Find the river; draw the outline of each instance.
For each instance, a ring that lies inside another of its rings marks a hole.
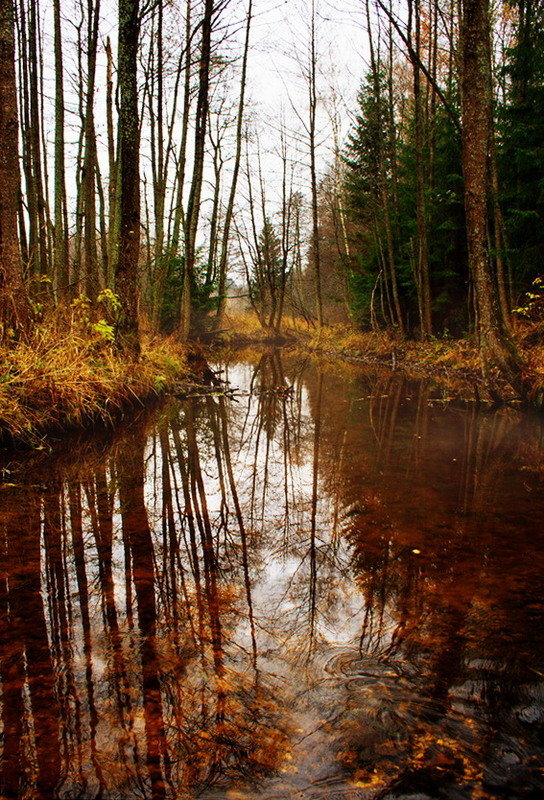
[[[544,444],[542,418],[511,409],[486,409],[453,401],[443,389],[388,373],[264,351],[218,365],[231,393],[176,399],[140,415],[116,431],[71,439],[66,446],[3,456],[0,489],[0,627],[1,735],[0,796],[10,798],[267,800],[534,799],[544,796]]]

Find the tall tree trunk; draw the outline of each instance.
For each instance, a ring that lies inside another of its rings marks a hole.
[[[387,126],[389,137],[390,156],[392,176],[388,175],[388,168],[387,159],[384,153],[384,142],[378,142],[378,169],[379,195],[386,237],[386,248],[387,256],[384,260],[384,284],[388,298],[391,314],[391,324],[404,337],[404,324],[398,286],[393,229],[392,230],[390,203],[389,197],[392,191],[394,206],[396,202],[396,188],[395,184],[396,164],[395,130],[392,90],[387,100]],[[373,88],[377,107],[381,116],[383,103],[379,65],[376,59],[369,4],[366,0],[366,10]],[[392,302],[389,296],[389,282],[391,286]],[[389,31],[391,48],[391,25]],[[380,237],[376,234],[378,242]]]
[[[118,167],[115,146],[115,136],[113,118],[113,60],[110,39],[108,38],[105,46],[107,61],[106,117],[107,125],[108,158],[109,172],[108,199],[108,265],[107,286],[113,286],[118,243],[118,194],[117,189]]]
[[[84,236],[83,247],[84,260],[83,264],[84,280],[84,291],[87,296],[92,299],[96,296],[98,288],[98,265],[96,223],[96,137],[94,117],[94,103],[97,53],[98,43],[98,27],[100,7],[100,0],[88,0],[87,7],[87,80],[84,123],[84,155],[82,176]]]
[[[409,20],[408,35],[410,44],[409,49],[411,56],[413,75],[414,107],[416,192],[417,248],[415,263],[417,272],[416,281],[418,292],[420,323],[420,335],[422,339],[427,339],[432,332],[431,313],[431,298],[428,253],[427,218],[425,196],[425,154],[426,150],[425,133],[424,105],[421,84],[421,31],[420,4],[419,0],[409,0]],[[413,20],[415,28],[415,47],[412,47],[412,34],[411,25]]]
[[[191,288],[193,284],[196,261],[196,238],[200,213],[201,192],[203,180],[205,148],[209,103],[209,84],[211,52],[212,25],[215,8],[214,0],[205,0],[204,14],[202,20],[201,49],[199,63],[199,86],[195,118],[195,127],[193,173],[185,222],[185,254],[184,275],[179,330],[180,338],[187,339],[191,326],[192,309],[191,304]]]
[[[40,85],[39,60],[38,55],[39,21],[37,3],[33,0],[29,2],[28,13],[28,59],[30,120],[29,139],[30,156],[34,180],[35,202],[37,217],[36,243],[37,253],[36,266],[40,276],[47,276],[49,271],[47,245],[47,225],[46,206],[43,181],[43,172],[41,138],[42,122],[39,101],[40,93],[39,89]]]
[[[191,38],[191,0],[187,0],[186,6],[185,45],[184,76],[184,94],[182,118],[182,126],[179,149],[177,156],[176,187],[175,200],[172,218],[173,216],[172,234],[170,238],[169,257],[175,257],[179,246],[181,227],[184,222],[183,201],[183,192],[185,180],[187,146],[191,100],[192,55],[190,46]]]
[[[161,302],[164,283],[162,276],[164,272],[164,237],[165,231],[164,218],[167,183],[168,163],[165,142],[165,127],[164,122],[165,110],[163,76],[164,72],[163,23],[163,0],[158,0],[157,6],[156,31],[153,27],[151,41],[148,73],[146,79],[149,112],[152,179],[153,185],[154,225],[154,244],[151,300],[152,304],[151,310],[154,320],[158,322],[160,316]],[[156,23],[154,14],[152,23]]]
[[[461,26],[462,84],[462,132],[465,205],[469,269],[473,285],[477,315],[477,329],[486,371],[495,364],[516,391],[522,392],[521,361],[513,343],[505,330],[499,306],[497,289],[493,280],[490,258],[487,248],[488,159],[490,150],[492,89],[488,55],[490,34],[488,0],[463,0]]]
[[[54,0],[54,29],[55,73],[55,126],[54,175],[54,276],[59,297],[63,299],[67,298],[69,286],[68,233],[65,223],[67,211],[66,204],[65,157],[64,122],[64,89],[62,55],[62,37],[60,11],[60,0]]]
[[[312,251],[314,266],[316,298],[316,307],[318,326],[322,327],[324,323],[324,315],[322,289],[322,274],[320,252],[319,229],[318,193],[316,163],[316,123],[317,101],[316,76],[317,58],[316,49],[315,0],[312,0],[311,8],[310,49],[310,58],[308,78],[309,100],[309,137],[310,159],[311,195],[312,221]]]
[[[0,326],[0,338],[5,339],[11,330],[16,334],[24,334],[29,328],[29,307],[24,290],[22,264],[18,233],[18,214],[21,194],[18,149],[19,134],[15,64],[14,19],[13,0],[0,0]]]
[[[119,0],[118,84],[119,88],[119,178],[120,212],[118,255],[115,272],[115,287],[121,304],[117,326],[117,341],[122,350],[136,357],[140,351],[138,324],[138,310],[137,279],[140,243],[140,195],[139,152],[140,138],[137,85],[137,65],[140,18],[139,0]]]
[[[252,17],[253,0],[249,0],[247,12],[245,37],[241,76],[240,81],[240,90],[237,117],[236,142],[236,150],[229,196],[223,225],[221,251],[219,262],[219,280],[218,289],[219,301],[217,311],[217,323],[220,327],[226,304],[226,283],[228,258],[229,235],[233,215],[239,169],[241,161],[242,141],[242,134],[244,114],[247,68],[250,32]]]

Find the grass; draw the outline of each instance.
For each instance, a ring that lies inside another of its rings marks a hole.
[[[144,333],[141,358],[136,362],[128,360],[118,353],[110,340],[98,330],[54,318],[35,327],[29,341],[0,347],[0,441],[36,444],[46,432],[85,426],[97,421],[109,423],[119,419],[129,407],[173,391],[194,380],[190,366],[191,352],[171,338],[153,338]],[[447,380],[457,395],[486,397],[486,387],[478,348],[468,339],[452,340],[433,339],[428,342],[398,340],[384,333],[362,333],[348,326],[328,326],[318,330],[301,320],[286,318],[281,332],[292,348],[312,352],[321,357],[338,357],[354,362],[376,363],[403,369],[408,372]],[[516,339],[525,358],[535,393],[541,392],[544,401],[544,333],[533,326],[526,326],[517,330]],[[225,344],[264,344],[270,340],[253,313],[229,315],[223,337]],[[494,395],[510,396],[498,377]]]
[[[90,335],[73,326],[61,326],[57,320],[36,326],[30,340],[13,346],[0,348],[0,436],[5,441],[32,442],[45,432],[56,429],[82,426],[95,421],[109,422],[119,417],[127,407],[141,402],[146,398],[160,395],[175,388],[189,372],[187,350],[171,339],[152,340],[144,336],[141,358],[136,362],[128,361],[116,352],[113,344],[100,334]]]
[[[348,325],[325,326],[321,329],[313,328],[303,321],[287,318],[281,330],[297,348],[327,357],[339,357],[353,362],[372,363],[402,369],[411,374],[425,376],[448,381],[455,393],[461,396],[482,399],[500,396],[505,398],[511,398],[512,393],[501,378],[499,372],[484,368],[480,352],[475,342],[469,338],[453,339],[432,338],[425,342],[397,338],[385,332],[361,332]],[[544,405],[544,326],[518,324],[514,337],[526,364],[527,377],[531,384],[537,405]],[[228,321],[227,341],[235,342],[239,340],[243,343],[265,341],[266,337],[253,313],[231,314]],[[541,403],[536,395],[539,391],[542,395]],[[494,385],[489,385],[490,377]]]
[[[432,339],[426,342],[408,339],[401,340],[385,332],[359,332],[347,326],[324,327],[313,333],[306,342],[307,347],[326,351],[354,359],[379,361],[389,365],[438,369],[444,372],[457,372],[469,375],[481,370],[481,360],[478,350],[469,339]]]
[[[221,336],[223,341],[227,344],[236,344],[265,343],[270,341],[270,332],[263,329],[255,313],[251,311],[237,312],[230,311],[225,314]],[[289,316],[283,316],[281,332],[283,337],[294,339],[309,335],[312,329],[303,319]]]
[[[424,342],[416,340],[399,340],[386,333],[357,332],[345,325],[317,330],[303,342],[303,346],[313,350],[354,360],[377,362],[413,373],[442,378],[457,383],[457,388],[467,387],[481,399],[492,397],[496,398],[513,399],[512,392],[505,382],[498,369],[489,364],[485,369],[481,353],[475,341],[471,338],[449,339],[432,338]],[[541,407],[544,396],[544,334],[540,326],[519,322],[513,333],[514,341],[525,364],[524,371],[526,382],[531,387],[528,393],[528,400]]]

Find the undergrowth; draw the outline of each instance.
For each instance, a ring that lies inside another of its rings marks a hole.
[[[129,405],[141,402],[144,398],[163,393],[174,387],[188,371],[186,350],[171,339],[152,340],[144,337],[141,356],[137,362],[128,360],[116,351],[114,343],[98,329],[92,332],[54,320],[36,325],[29,340],[0,348],[0,435],[4,440],[33,441],[42,433],[49,430],[83,425],[93,421],[111,422]]]
[[[235,342],[244,343],[251,343],[266,342],[270,340],[271,332],[262,327],[254,311],[239,312],[230,311],[225,314],[221,333],[221,337],[225,343]],[[303,319],[286,315],[282,319],[281,333],[282,337],[293,338],[309,335],[313,328]]]
[[[451,383],[455,392],[463,396],[476,396],[481,399],[499,396],[509,398],[512,393],[502,379],[499,371],[484,367],[479,349],[473,338],[433,338],[424,342],[412,339],[401,339],[386,332],[361,332],[346,324],[315,328],[300,320],[286,319],[282,328],[283,333],[295,340],[295,347],[331,357],[339,357],[353,361],[377,363],[390,367],[403,369],[412,374],[418,374],[445,379]],[[517,322],[514,338],[526,365],[527,379],[532,387],[530,395],[538,405],[544,405],[544,324]],[[231,341],[240,333],[242,341],[262,342],[265,338],[255,315],[248,312],[244,314],[231,315],[228,321]],[[542,393],[542,402],[538,402],[538,392]],[[490,376],[495,385],[489,387]]]

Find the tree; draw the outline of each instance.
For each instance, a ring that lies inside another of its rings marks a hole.
[[[463,0],[461,24],[462,98],[462,140],[465,210],[469,271],[473,282],[479,342],[486,370],[494,363],[517,391],[522,391],[521,362],[511,339],[505,328],[498,301],[498,295],[492,273],[490,256],[487,243],[488,163],[492,131],[492,87],[489,54],[490,50],[490,28],[488,0]]]
[[[393,204],[392,191],[392,178],[395,168],[389,126],[385,78],[379,64],[373,61],[373,68],[367,77],[359,95],[359,112],[348,140],[345,157],[347,165],[346,184],[348,206],[359,222],[362,253],[359,262],[359,269],[353,273],[355,309],[361,323],[370,309],[372,294],[377,286],[383,294],[383,322],[394,329],[404,330],[397,278],[397,248],[393,236],[394,221],[391,214]]]
[[[317,62],[316,39],[316,17],[315,0],[311,0],[310,33],[310,42],[308,76],[309,108],[308,133],[309,139],[311,191],[312,223],[312,254],[315,276],[317,321],[319,326],[324,325],[324,317],[320,252],[319,229],[318,190],[316,159],[316,148],[317,92]]]
[[[23,275],[21,254],[18,235],[18,214],[21,192],[18,153],[18,142],[19,138],[15,60],[14,21],[13,0],[0,0],[0,326],[0,338],[5,339],[11,331],[19,335],[26,333],[29,326],[29,308],[23,285]]]
[[[83,265],[82,290],[89,298],[94,299],[98,291],[98,259],[96,229],[96,195],[97,167],[96,136],[94,116],[96,69],[100,7],[100,0],[88,0],[87,23],[87,81],[83,121],[84,155],[81,175],[83,230]],[[119,41],[121,42],[121,23],[120,21]],[[119,81],[121,91],[121,78]]]
[[[542,220],[544,213],[544,161],[542,157],[544,137],[544,4],[542,0],[516,0],[510,5],[517,11],[512,33],[515,40],[506,51],[506,61],[501,70],[507,81],[505,101],[499,107],[497,154],[500,188],[501,209],[504,215],[510,263],[513,271],[511,293],[514,297],[541,273],[544,260],[544,238],[542,230]]]
[[[54,275],[59,295],[63,299],[67,297],[69,286],[69,272],[67,210],[65,171],[65,144],[64,85],[62,55],[62,37],[60,7],[60,0],[54,0],[54,40],[55,62],[55,140],[54,163],[54,253],[53,257]]]
[[[283,308],[285,289],[285,279],[284,260],[282,256],[282,242],[270,220],[265,216],[262,229],[254,241],[254,248],[252,254],[252,263],[248,266],[246,276],[248,282],[250,301],[264,329],[275,335],[279,333]]]
[[[196,239],[200,213],[200,206],[204,169],[205,147],[209,108],[210,69],[212,44],[212,30],[214,15],[218,12],[214,0],[205,0],[204,12],[201,23],[201,41],[199,65],[199,81],[194,126],[195,124],[193,171],[184,226],[185,254],[184,273],[180,317],[180,337],[185,340],[189,334],[191,326],[191,285],[194,284],[196,259]]]
[[[425,109],[423,100],[421,64],[421,17],[420,0],[408,0],[408,48],[413,71],[414,133],[415,170],[416,174],[416,210],[417,219],[416,234],[415,281],[417,289],[421,339],[427,339],[432,331],[431,308],[431,293],[429,267],[428,236],[427,229],[425,156],[426,158],[425,135]],[[412,44],[412,22],[414,26],[415,42]]]
[[[252,18],[253,1],[249,0],[246,19],[246,26],[240,85],[237,117],[235,158],[230,190],[223,224],[222,241],[219,262],[219,280],[218,287],[219,301],[217,311],[217,321],[220,325],[224,312],[226,300],[226,287],[230,230],[233,216],[237,185],[241,159],[243,124],[244,118],[248,55],[249,51],[249,41]]]
[[[138,324],[138,308],[137,277],[140,247],[140,189],[139,156],[140,135],[138,107],[137,73],[138,44],[140,25],[140,15],[139,0],[119,0],[118,82],[119,88],[119,196],[120,208],[118,254],[115,271],[115,286],[120,302],[116,329],[118,346],[128,354],[137,357],[140,351]]]

